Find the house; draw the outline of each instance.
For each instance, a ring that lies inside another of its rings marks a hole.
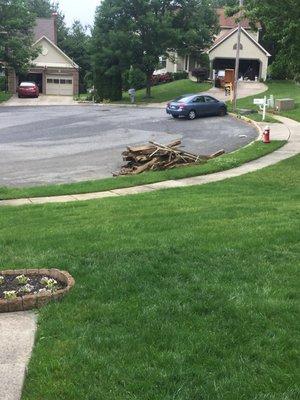
[[[265,80],[267,76],[268,60],[271,55],[263,48],[259,42],[260,28],[258,24],[255,29],[250,26],[249,21],[246,19],[241,21],[242,29],[241,33],[240,56],[239,77],[251,80],[261,79]],[[214,71],[222,71],[226,69],[235,69],[235,62],[237,46],[238,26],[236,21],[236,17],[226,17],[223,8],[218,8],[217,13],[219,18],[220,32],[215,38],[213,45],[207,51],[210,62],[210,74],[212,79]],[[198,63],[188,55],[181,57],[174,53],[170,53],[169,59],[161,59],[162,68],[155,72],[159,73],[185,71],[189,72],[198,67]]]
[[[15,93],[18,85],[22,81],[27,81],[36,82],[40,89],[41,93],[49,95],[67,95],[72,96],[78,94],[79,86],[79,66],[60,49],[57,45],[57,37],[56,14],[53,14],[52,18],[37,18],[34,30],[34,42],[33,47],[40,49],[39,54],[31,63],[31,67],[26,75],[17,75],[12,69],[8,73],[8,88],[10,92]]]

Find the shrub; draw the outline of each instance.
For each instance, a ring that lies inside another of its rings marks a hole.
[[[182,71],[178,72],[172,73],[172,76],[174,81],[183,79],[187,79],[188,77],[188,72],[184,71]]]
[[[169,72],[167,72],[167,73],[155,75],[152,76],[152,85],[156,85],[164,83],[166,83],[170,82],[174,80],[173,78],[173,74]]]
[[[138,68],[132,68],[130,69],[125,71],[122,76],[122,82],[123,90],[127,91],[131,88],[138,90],[143,88],[146,87],[146,77],[145,73]]]
[[[208,79],[209,75],[209,70],[205,67],[198,67],[200,68],[195,68],[192,72],[192,76],[193,76],[197,78],[197,82],[202,82],[207,79]]]
[[[5,291],[3,292],[4,296],[4,299],[7,300],[13,300],[17,298],[17,294],[16,291]]]
[[[24,275],[20,275],[16,277],[15,280],[18,285],[25,285],[29,282],[29,278]]]

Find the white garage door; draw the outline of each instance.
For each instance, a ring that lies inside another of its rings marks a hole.
[[[46,79],[46,94],[51,95],[73,95],[73,77],[71,76],[47,76]]]

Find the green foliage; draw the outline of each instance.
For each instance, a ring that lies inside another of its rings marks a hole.
[[[76,20],[68,31],[67,35],[65,35],[62,47],[68,56],[72,59],[80,66],[79,75],[79,83],[80,87],[79,89],[80,93],[85,92],[90,83],[89,77],[89,73],[91,73],[91,63],[89,51],[90,49],[90,37],[87,33],[87,27],[83,26],[80,21]]]
[[[200,57],[204,50],[211,44],[213,37],[217,30],[216,17],[207,0],[168,0],[163,1],[155,0],[104,0],[97,9],[93,37],[93,61],[96,86],[101,98],[106,85],[103,75],[111,68],[118,69],[118,76],[133,65],[143,71],[147,78],[146,86],[147,86],[146,96],[150,98],[150,92],[153,73],[159,63],[159,56],[168,56],[169,52],[176,51],[191,55],[195,58]]]
[[[188,72],[184,71],[182,71],[178,72],[172,73],[173,79],[175,81],[185,79],[189,78],[188,77]]]
[[[293,79],[296,73],[300,72],[300,26],[299,22],[300,18],[300,10],[299,3],[292,0],[282,2],[281,0],[267,0],[263,1],[257,0],[247,0],[245,3],[245,12],[252,22],[259,21],[262,27],[262,33],[263,39],[266,45],[273,57],[272,73],[275,77],[280,79],[285,78]]]
[[[15,69],[16,72],[26,72],[29,67],[30,61],[31,59],[37,57],[38,51],[32,48],[33,38],[32,28],[34,24],[35,19],[28,6],[27,2],[23,0],[0,0],[0,61],[7,63],[8,67]]]
[[[131,88],[133,88],[137,90],[140,89],[144,88],[146,85],[146,77],[145,73],[138,68],[133,68],[133,67],[128,70],[125,71],[122,76],[123,85],[123,89],[126,91]]]

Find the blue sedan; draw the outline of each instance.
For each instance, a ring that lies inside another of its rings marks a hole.
[[[174,118],[178,118],[182,116],[186,117],[191,120],[195,119],[198,116],[203,116],[214,115],[225,116],[227,113],[227,107],[225,103],[216,99],[209,95],[204,94],[202,95],[195,95],[184,95],[177,98],[167,104],[166,110],[167,114],[171,114]]]

